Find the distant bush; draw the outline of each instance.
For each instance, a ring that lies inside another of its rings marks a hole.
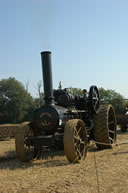
[[[124,97],[115,91],[113,90],[108,89],[106,90],[102,88],[99,88],[99,91],[101,103],[108,103],[113,105],[115,109],[115,112],[118,114],[125,113],[126,102],[125,101]]]

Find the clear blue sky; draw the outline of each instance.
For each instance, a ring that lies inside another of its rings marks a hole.
[[[42,51],[48,50],[52,52],[52,60],[53,82],[54,88],[57,88],[60,80],[62,81],[62,87],[69,87],[84,88],[88,89],[92,85],[97,85],[98,88],[102,87],[106,89],[112,89],[128,98],[128,0],[0,0],[0,79],[14,77],[24,84],[29,80],[29,92],[34,96],[36,96],[36,85],[42,78],[41,60],[40,53]]]

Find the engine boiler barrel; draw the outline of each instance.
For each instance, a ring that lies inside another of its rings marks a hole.
[[[34,116],[36,123],[37,127],[35,128],[39,128],[40,131],[44,131],[49,132],[49,131],[53,132],[57,130],[58,126],[60,128],[64,127],[65,123],[68,121],[69,117],[69,115],[67,113],[67,109],[63,107],[55,105],[54,106],[52,105],[47,105],[42,107],[38,109],[37,109],[34,115]]]
[[[54,104],[53,90],[52,75],[51,59],[51,52],[47,51],[43,52],[41,52],[42,66],[43,81],[44,85],[44,91],[45,99],[44,97],[45,103],[45,105],[50,105]]]

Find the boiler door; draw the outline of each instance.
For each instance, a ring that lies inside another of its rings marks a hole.
[[[36,113],[36,119],[38,122],[39,128],[45,131],[54,130],[56,129],[59,123],[59,117],[58,113],[54,107],[50,106],[45,106],[39,109],[38,110]]]

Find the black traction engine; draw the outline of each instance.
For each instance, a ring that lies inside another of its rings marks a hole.
[[[87,100],[80,96],[73,96],[69,90],[71,89],[61,89],[53,90],[52,80],[51,59],[51,52],[41,52],[42,64],[43,79],[44,87],[44,95],[45,105],[35,111],[34,114],[33,121],[29,122],[22,123],[20,128],[16,131],[16,138],[15,140],[17,157],[23,161],[29,162],[34,159],[39,157],[40,153],[47,149],[58,149],[63,148],[67,158],[70,162],[76,163],[85,158],[87,153],[87,148],[90,140],[94,140],[98,148],[103,149],[112,147],[112,145],[116,140],[116,119],[114,109],[112,105],[100,105],[99,93],[96,86],[91,86],[89,92]]]

